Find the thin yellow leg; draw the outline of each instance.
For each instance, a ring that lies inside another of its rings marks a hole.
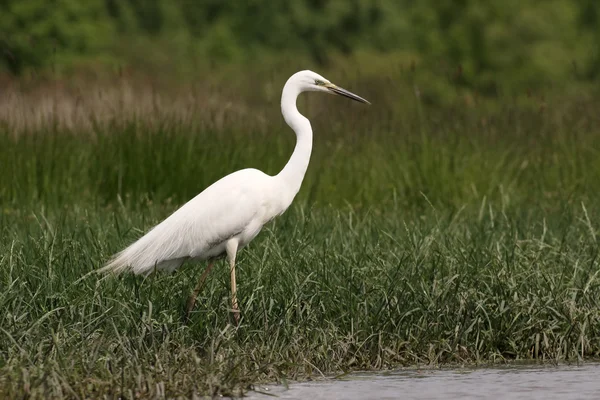
[[[231,277],[231,292],[232,306],[232,310],[234,317],[236,325],[239,325],[240,313],[238,306],[237,294],[236,281],[235,266],[235,262],[233,259],[230,263]]]
[[[210,261],[207,267],[201,276],[199,281],[194,290],[192,294],[188,297],[185,318],[187,322],[191,313],[195,305],[196,300],[202,288],[207,277],[215,263]]]
[[[240,313],[238,305],[237,294],[236,280],[235,267],[235,262],[238,245],[237,239],[233,239],[228,242],[226,247],[227,257],[229,261],[230,266],[231,280],[231,290],[232,312],[234,316],[236,327],[239,323],[240,317]]]

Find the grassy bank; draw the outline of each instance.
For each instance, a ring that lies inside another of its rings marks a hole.
[[[293,136],[278,115],[279,82],[260,82],[260,89],[233,96],[234,88],[195,88],[171,95],[119,88],[88,92],[86,97],[63,89],[45,95],[5,94],[0,139],[0,397],[111,397],[190,396],[194,393],[239,393],[257,381],[304,378],[357,369],[376,369],[402,365],[500,361],[529,358],[548,360],[590,358],[600,355],[600,285],[597,237],[600,200],[596,186],[600,179],[598,100],[593,98],[547,99],[542,106],[527,98],[496,100],[484,106],[459,102],[447,107],[435,107],[403,86],[381,81],[376,88],[359,79],[341,83],[375,103],[369,108],[326,96],[305,95],[300,108],[312,119],[316,146],[305,183],[294,207],[272,224],[239,256],[238,285],[242,322],[237,330],[230,325],[228,272],[222,263],[212,274],[189,324],[181,322],[184,303],[203,267],[189,264],[173,275],[100,279],[88,273],[220,176],[248,165],[276,174],[293,149]]]

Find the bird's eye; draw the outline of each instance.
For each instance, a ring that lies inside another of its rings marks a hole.
[[[320,80],[316,79],[318,80],[315,80],[315,85],[322,86],[326,83],[324,81]]]

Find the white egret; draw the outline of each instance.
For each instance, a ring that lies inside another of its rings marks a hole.
[[[296,73],[289,78],[282,91],[281,110],[286,123],[293,129],[297,137],[296,146],[290,159],[281,172],[274,176],[270,176],[256,169],[245,169],[229,174],[208,187],[131,245],[115,255],[100,271],[118,273],[130,271],[136,274],[148,274],[156,270],[174,271],[188,260],[208,260],[208,265],[188,302],[186,316],[193,309],[196,298],[217,257],[226,255],[230,266],[232,311],[238,324],[239,316],[236,290],[235,267],[236,253],[253,239],[267,222],[281,214],[289,207],[299,190],[309,163],[312,147],[312,130],[310,122],[297,110],[296,101],[299,94],[306,91],[325,92],[344,96],[360,102],[370,104],[367,100],[337,86],[313,71],[305,70]]]

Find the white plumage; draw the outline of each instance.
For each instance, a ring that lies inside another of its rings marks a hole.
[[[115,256],[104,269],[119,272],[130,270],[136,274],[146,274],[155,270],[174,270],[188,259],[205,260],[225,253],[225,246],[228,241],[238,240],[240,248],[252,240],[269,219],[285,210],[282,206],[273,208],[273,178],[255,169],[245,169],[233,173],[217,181],[187,203],[137,241]]]
[[[297,111],[296,97],[303,91],[319,91],[342,95],[363,103],[367,101],[335,85],[316,73],[306,70],[292,75],[285,84],[282,94],[281,107],[285,121],[297,134],[296,146],[290,160],[279,174],[270,176],[256,169],[244,169],[228,175],[211,185],[131,245],[115,255],[100,271],[118,273],[130,271],[136,274],[147,274],[157,270],[174,271],[188,259],[207,260],[226,254],[231,268],[232,290],[232,304],[237,323],[238,316],[235,281],[235,258],[237,251],[250,242],[260,231],[263,225],[286,210],[298,192],[308,166],[312,147],[312,129],[309,121]]]

